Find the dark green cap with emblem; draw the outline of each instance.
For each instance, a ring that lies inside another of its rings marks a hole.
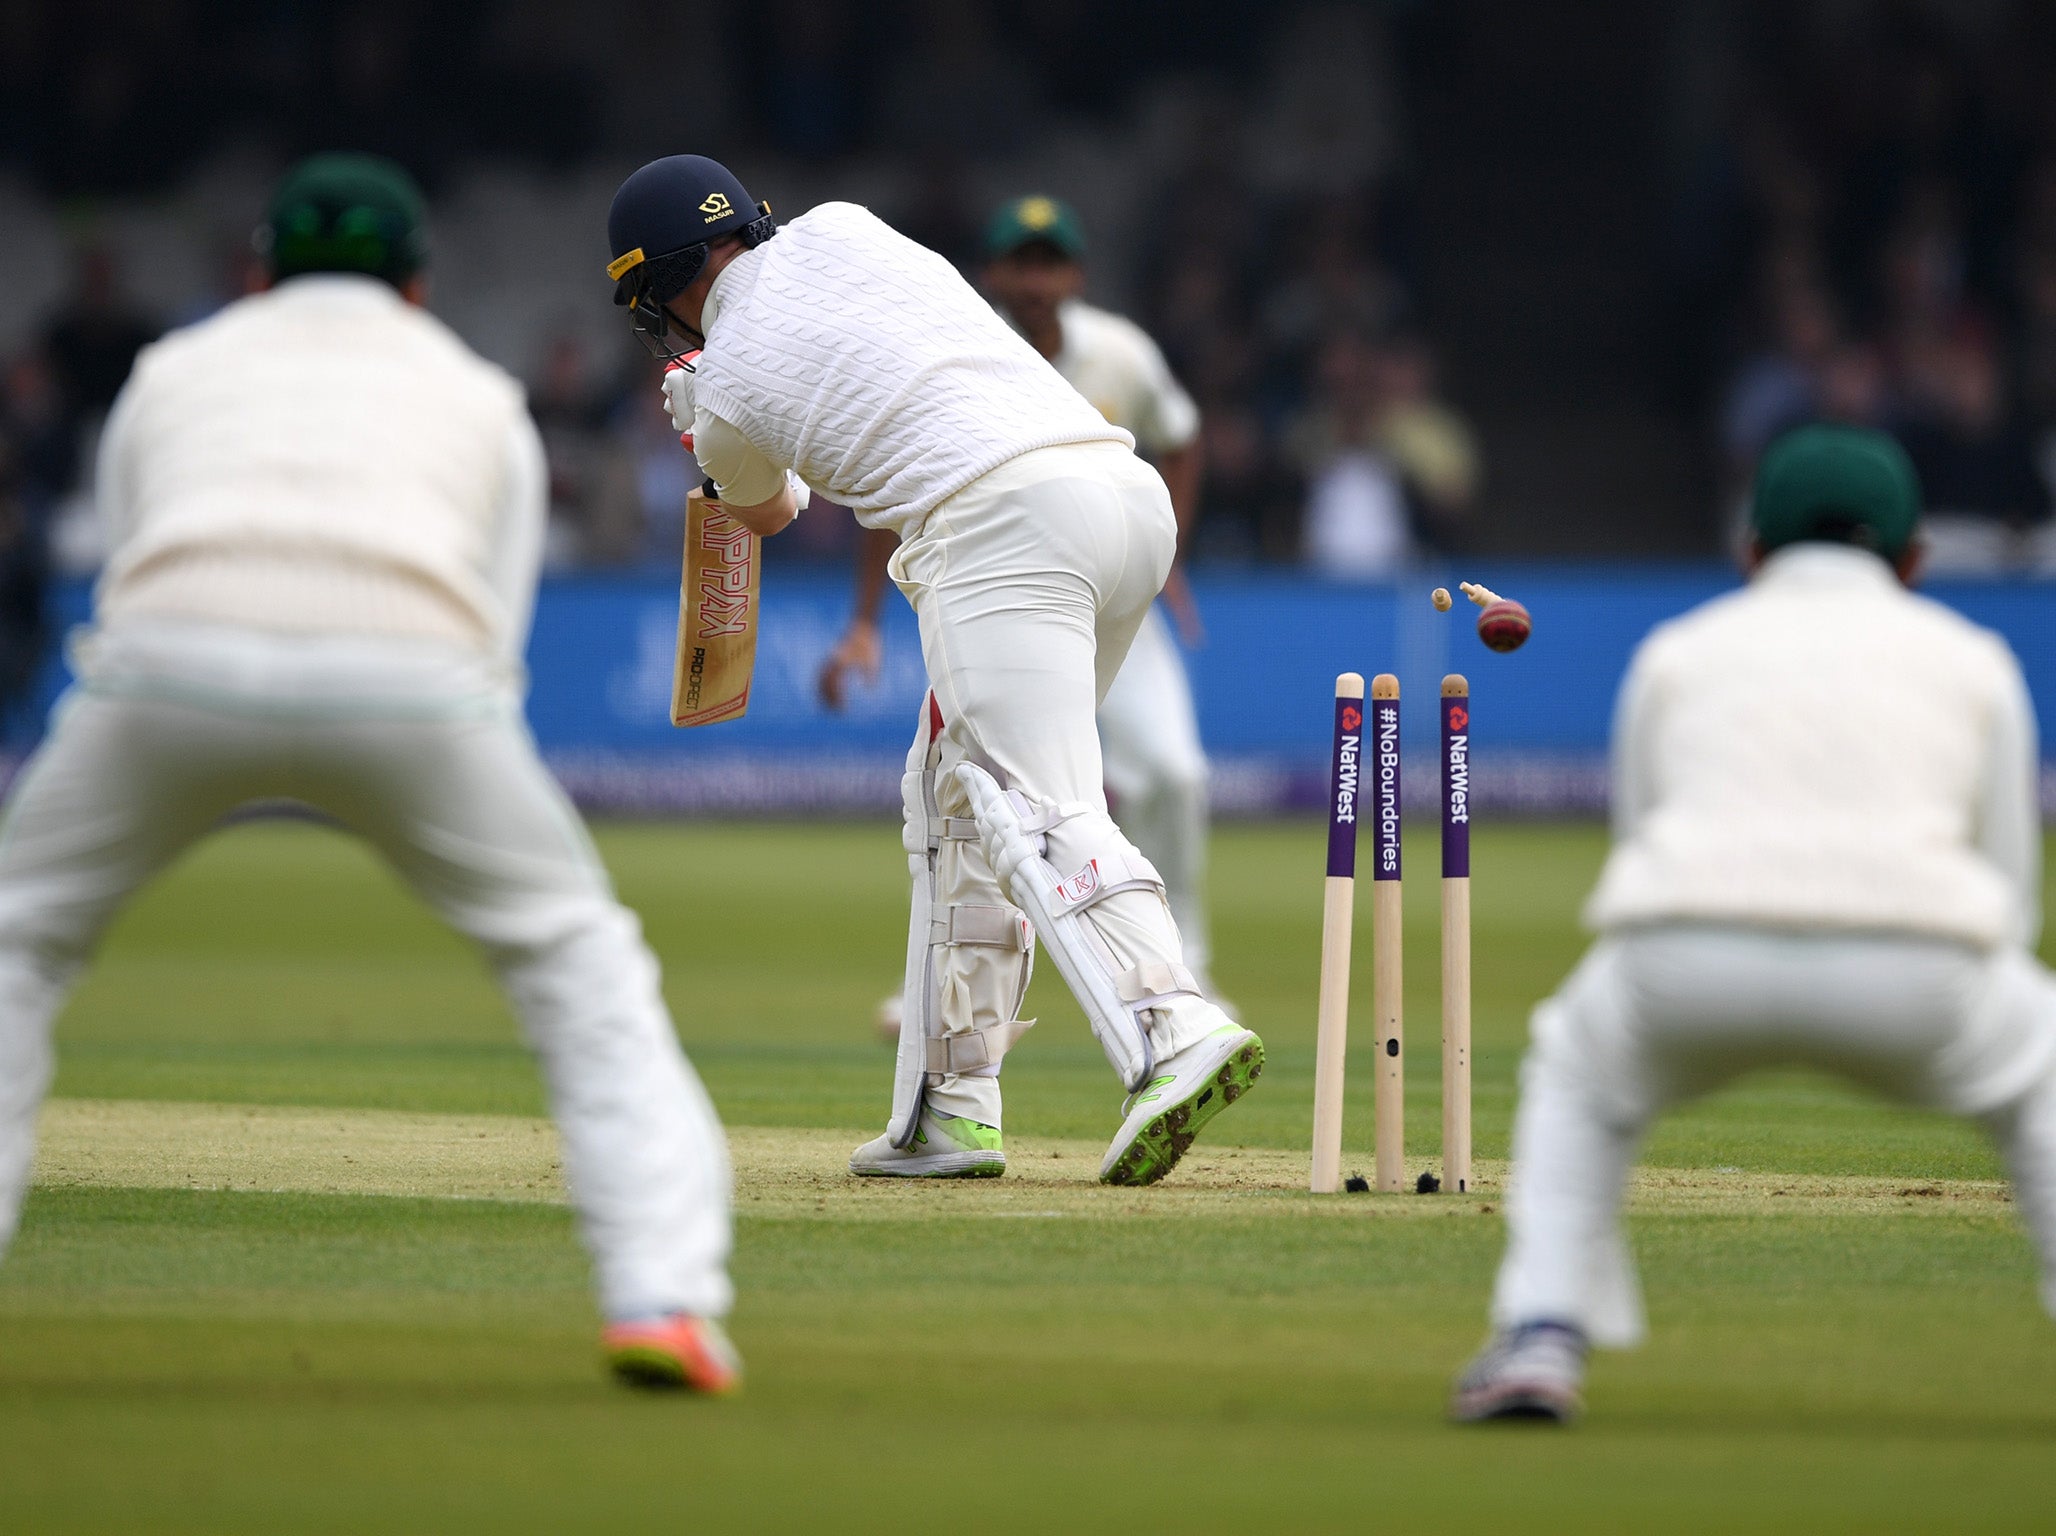
[[[1074,211],[1060,200],[1036,194],[1011,201],[997,211],[987,227],[985,242],[987,258],[997,260],[1034,244],[1047,244],[1072,261],[1082,258],[1086,245],[1082,225]]]
[[[289,171],[276,189],[264,224],[259,228],[255,242],[275,279],[324,272],[362,273],[400,285],[425,266],[424,199],[414,180],[398,164],[374,155],[327,152],[303,160]]]
[[[1751,510],[1752,530],[1765,551],[1808,540],[1853,544],[1895,561],[1908,548],[1921,514],[1921,492],[1915,470],[1901,446],[1885,432],[1845,425],[1817,424],[1797,428],[1778,438],[1765,453],[1757,470]]]

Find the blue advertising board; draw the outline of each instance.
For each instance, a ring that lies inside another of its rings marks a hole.
[[[1225,573],[1194,581],[1207,634],[1188,654],[1203,735],[1216,767],[1218,801],[1225,812],[1262,812],[1323,802],[1336,674],[1392,672],[1401,678],[1406,752],[1429,772],[1439,733],[1439,680],[1453,670],[1470,678],[1477,721],[1473,767],[1480,804],[1535,810],[1593,810],[1604,801],[1604,754],[1614,692],[1633,647],[1652,625],[1736,584],[1731,571],[1706,565],[1482,566],[1462,573],[1524,602],[1536,617],[1533,639],[1516,654],[1493,654],[1475,639],[1468,604],[1438,615],[1427,593],[1453,576],[1429,571],[1399,583],[1331,583],[1295,573]],[[815,675],[849,615],[849,577],[838,569],[772,567],[765,575],[758,670],[748,719],[684,732],[667,723],[677,608],[676,579],[662,574],[554,578],[543,585],[529,651],[531,722],[540,745],[582,800],[597,807],[644,811],[885,812],[897,807],[900,766],[925,689],[913,615],[888,597],[882,676],[854,686],[844,712],[830,713],[815,696]],[[1936,584],[1927,591],[2005,636],[2019,653],[2042,718],[2056,720],[2056,584],[2006,581]],[[61,619],[75,623],[86,614],[86,586],[67,582],[56,596]],[[54,660],[44,692],[52,698],[65,679]]]

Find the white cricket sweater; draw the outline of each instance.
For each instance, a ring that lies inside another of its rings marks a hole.
[[[911,536],[936,505],[1009,459],[1040,448],[1100,440],[1134,446],[1130,435],[1107,422],[944,260],[853,203],[825,203],[794,219],[770,241],[735,258],[712,284],[704,319],[706,342],[694,378],[696,409],[728,422],[765,458],[856,513],[861,522]]]
[[[525,643],[547,510],[541,444],[515,381],[471,352],[444,326],[375,279],[326,275],[295,278],[146,348],[108,418],[96,491],[113,549],[95,595],[98,621],[176,619],[298,633],[338,633],[436,641],[516,662]]]
[[[1805,543],[1776,552],[1748,586],[1659,627],[1639,648],[1623,686],[1615,726],[1615,847],[1585,913],[1599,931],[1674,921],[1707,921],[1791,929],[1907,933],[1987,946],[2032,943],[2039,929],[2040,847],[2035,719],[2018,664],[2003,641],[1936,603],[1907,592],[1880,558],[1848,547]]]

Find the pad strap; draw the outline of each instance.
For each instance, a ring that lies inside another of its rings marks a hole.
[[[1023,913],[1012,907],[984,905],[958,904],[931,920],[931,943],[937,945],[960,945],[993,947],[1019,953],[1029,951],[1033,944],[1032,931]]]
[[[936,816],[930,819],[928,827],[929,846],[937,846],[944,840],[975,842],[980,836],[975,819],[969,818]]]
[[[1031,838],[1041,838],[1054,828],[1072,819],[1093,813],[1096,808],[1084,802],[1036,802],[1018,790],[1009,790],[1005,793],[1014,806],[1022,832]]]
[[[1031,1019],[1010,1021],[969,1030],[955,1031],[927,1040],[927,1069],[930,1074],[962,1074],[996,1066],[1008,1051],[1037,1022]]]
[[[1191,971],[1181,964],[1161,961],[1148,961],[1134,967],[1119,976],[1116,982],[1118,994],[1125,1004],[1138,1007],[1154,1005],[1180,995],[1203,996]]]
[[[1163,880],[1154,866],[1137,852],[1116,848],[1096,855],[1084,868],[1057,883],[1056,892],[1065,913],[1081,912],[1111,896],[1128,890],[1151,889],[1161,896],[1164,892]]]

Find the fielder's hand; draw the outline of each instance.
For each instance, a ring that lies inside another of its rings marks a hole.
[[[865,620],[855,620],[840,642],[824,661],[817,678],[817,690],[822,703],[831,711],[840,713],[847,699],[846,681],[849,673],[856,672],[868,682],[877,682],[882,667],[882,647],[878,625]]]
[[[667,412],[685,447],[692,451],[696,403],[694,399],[694,362],[700,354],[695,351],[667,364],[664,372],[663,388]]]

